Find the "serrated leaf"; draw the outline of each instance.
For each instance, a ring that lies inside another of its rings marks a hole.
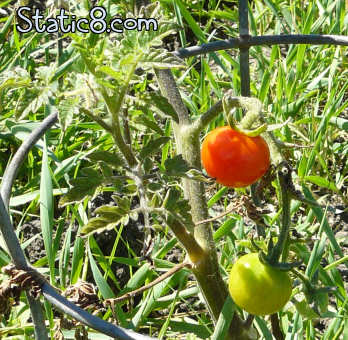
[[[0,83],[0,93],[4,91],[5,89],[10,88],[17,88],[22,87],[29,86],[30,82],[30,79],[22,79],[10,78]]]
[[[149,106],[153,106],[160,110],[165,116],[168,116],[175,120],[174,121],[178,123],[179,121],[178,117],[176,112],[172,106],[168,101],[167,98],[166,98],[159,94],[154,92],[151,92],[148,99],[144,99]]]
[[[101,218],[110,222],[114,222],[117,219],[121,217],[124,213],[124,211],[118,207],[114,206],[100,206],[102,207],[98,207],[95,211],[96,214],[100,215]]]
[[[206,183],[208,183],[212,181],[212,179],[210,178],[205,177],[203,173],[200,171],[196,169],[190,169],[190,170],[186,172],[185,176],[190,179],[203,182]]]
[[[188,200],[180,198],[181,194],[179,190],[171,188],[167,193],[163,203],[163,207],[167,210],[171,212],[172,216],[177,218],[187,227],[193,227],[194,225],[191,213],[190,214],[191,209]]]
[[[81,178],[77,178],[69,181],[73,186],[73,188],[69,190],[67,194],[62,197],[59,202],[59,206],[62,207],[70,203],[79,202],[84,199],[87,195],[89,196],[93,196],[98,187],[102,184],[102,178],[91,178],[83,177]]]
[[[98,178],[100,177],[99,172],[92,167],[86,167],[82,169],[81,168],[81,172],[82,174],[90,179],[94,178]],[[71,183],[73,183],[74,180],[73,179]]]
[[[98,68],[97,71],[99,71],[105,74],[110,76],[111,77],[116,80],[123,80],[123,76],[122,72],[120,72],[108,66],[102,66]]]
[[[79,189],[81,188],[75,187],[77,188],[72,188],[69,192],[60,199],[59,204],[60,207],[64,207],[66,205],[70,203],[80,202],[82,200],[88,195],[92,196],[94,193],[96,188],[84,188],[84,190]]]
[[[122,206],[101,206],[94,211],[100,216],[90,219],[86,225],[80,231],[85,234],[96,233],[94,232],[100,233],[106,230],[111,230],[116,227],[119,223],[128,224],[129,220],[129,209],[126,209],[129,201],[125,198],[120,200]],[[130,202],[129,207],[130,209]]]
[[[111,167],[107,164],[105,162],[101,162],[99,163],[101,170],[102,174],[104,178],[111,178],[113,175],[113,171],[112,167]]]
[[[167,193],[163,205],[167,210],[173,210],[177,202],[180,197],[180,192],[177,190],[173,188],[171,188]]]
[[[185,66],[182,59],[179,58],[172,53],[164,49],[157,48],[155,49],[151,49],[149,53],[145,54],[144,55],[143,59],[141,60],[141,64],[145,69],[151,67],[163,69],[166,68],[172,68],[183,67]]]
[[[112,195],[112,197],[117,204],[117,206],[125,212],[129,212],[131,207],[131,203],[129,199],[126,197],[121,197],[114,195]]]
[[[59,121],[62,131],[66,131],[66,128],[71,125],[73,119],[73,115],[78,112],[77,106],[79,102],[79,96],[75,96],[77,97],[68,98],[60,101],[58,105],[58,115]]]
[[[112,153],[108,151],[99,150],[92,153],[87,156],[88,159],[92,161],[102,161],[116,168],[124,165],[124,162],[120,155],[116,153]]]
[[[100,217],[94,217],[89,220],[87,225],[86,225],[82,228],[82,232],[84,233],[83,229],[88,225],[90,228],[97,229],[104,227],[107,224],[109,224],[109,221],[107,219]]]
[[[167,143],[170,139],[169,137],[165,137],[163,136],[151,141],[141,150],[140,154],[140,158],[142,158],[143,159],[147,157],[158,150],[161,146]]]
[[[117,222],[111,223],[107,221],[100,218],[93,218],[88,221],[88,223],[81,228],[81,233],[86,235],[87,236],[94,233],[100,233],[107,230],[111,230],[115,228],[118,224]]]
[[[146,157],[143,163],[144,172],[147,173],[151,172],[150,171],[153,167],[153,163],[151,159],[147,157],[147,159]]]
[[[54,97],[53,92],[52,94],[51,88],[47,87],[44,88],[40,90],[40,91],[32,101],[26,107],[23,111],[24,112],[17,111],[16,114],[16,118],[17,120],[21,120],[25,118],[30,113],[36,113],[44,104],[48,104],[50,98]]]
[[[190,167],[187,162],[183,159],[182,155],[181,154],[174,157],[175,158],[166,159],[165,164],[165,170],[167,175],[172,176],[181,176],[185,174],[190,168]]]
[[[157,123],[147,118],[146,116],[142,115],[137,117],[136,116],[135,121],[136,123],[141,124],[149,128],[154,131],[163,136],[164,134],[164,133],[160,127],[159,127]]]
[[[147,189],[151,192],[159,191],[164,187],[159,183],[151,182],[147,185]]]
[[[24,69],[18,66],[17,66],[12,69],[6,70],[0,75],[0,94],[2,93],[1,92],[8,88],[16,88],[20,87],[29,86],[31,83],[31,79],[29,73]]]
[[[298,301],[294,299],[292,301],[294,304],[297,311],[303,318],[308,319],[313,319],[321,317],[311,308],[310,307],[305,299]]]
[[[110,89],[114,92],[116,92],[117,86],[113,84],[109,81],[104,79],[99,78],[95,78],[96,83],[97,83],[103,87],[109,88]]]
[[[95,172],[96,175],[95,176],[85,177],[78,177],[69,181],[70,183],[73,187],[77,186],[81,188],[86,188],[96,185],[101,185],[103,181],[103,179],[99,176],[98,172]]]

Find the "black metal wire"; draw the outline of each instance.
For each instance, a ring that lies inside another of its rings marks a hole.
[[[248,37],[240,38],[231,38],[227,40],[222,40],[191,47],[179,49],[179,50],[172,53],[181,58],[185,58],[222,50],[226,50],[234,48],[246,48],[254,46],[267,45],[267,46],[276,45],[300,44],[321,45],[337,45],[348,46],[348,36],[338,35],[317,35],[313,34],[305,35],[282,35],[251,36]]]

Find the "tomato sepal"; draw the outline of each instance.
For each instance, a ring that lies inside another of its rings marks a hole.
[[[259,252],[259,256],[260,262],[264,264],[274,268],[281,271],[290,271],[295,268],[298,267],[303,264],[303,261],[291,262],[281,262],[273,261],[271,256],[266,255],[264,252],[260,251]]]

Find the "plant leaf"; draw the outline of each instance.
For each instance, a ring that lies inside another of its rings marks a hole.
[[[164,163],[166,174],[169,176],[180,176],[185,175],[186,172],[189,171],[190,167],[187,162],[183,159],[182,155],[181,154],[176,156],[175,157],[166,159],[165,164]]]
[[[103,180],[102,178],[95,178],[82,177],[71,180],[70,182],[73,186],[73,188],[69,190],[67,194],[62,197],[59,202],[59,206],[62,207],[70,203],[79,202],[83,200],[87,196],[93,196],[98,187],[102,184]]]
[[[115,152],[111,152],[102,150],[98,150],[88,155],[87,157],[90,161],[94,161],[99,162],[97,161],[102,161],[110,165],[115,168],[119,167],[124,165],[124,162],[122,158],[119,154]]]
[[[140,158],[144,159],[153,153],[159,150],[160,147],[167,143],[170,139],[171,138],[163,136],[151,141],[141,150],[140,154]]]
[[[118,206],[104,206],[98,207],[95,211],[98,216],[90,219],[86,225],[81,228],[81,233],[85,234],[100,233],[106,230],[111,230],[115,228],[118,224],[123,223],[124,225],[128,224],[129,220],[130,211],[131,203],[126,197],[120,198],[114,195],[113,199],[117,201]]]
[[[158,109],[164,116],[172,118],[175,122],[179,123],[179,119],[176,112],[172,106],[168,101],[167,98],[166,98],[159,94],[154,92],[150,92],[152,93],[149,93],[148,97],[143,100],[145,100],[145,104],[150,107],[154,107]]]

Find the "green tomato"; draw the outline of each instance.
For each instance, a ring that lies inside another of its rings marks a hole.
[[[287,302],[290,298],[292,290],[292,283],[288,274],[284,272],[264,264],[260,262],[259,257],[257,253],[250,253],[239,258],[233,266],[229,278],[229,291],[234,302],[241,308],[253,315],[265,315],[272,314],[280,310]]]

